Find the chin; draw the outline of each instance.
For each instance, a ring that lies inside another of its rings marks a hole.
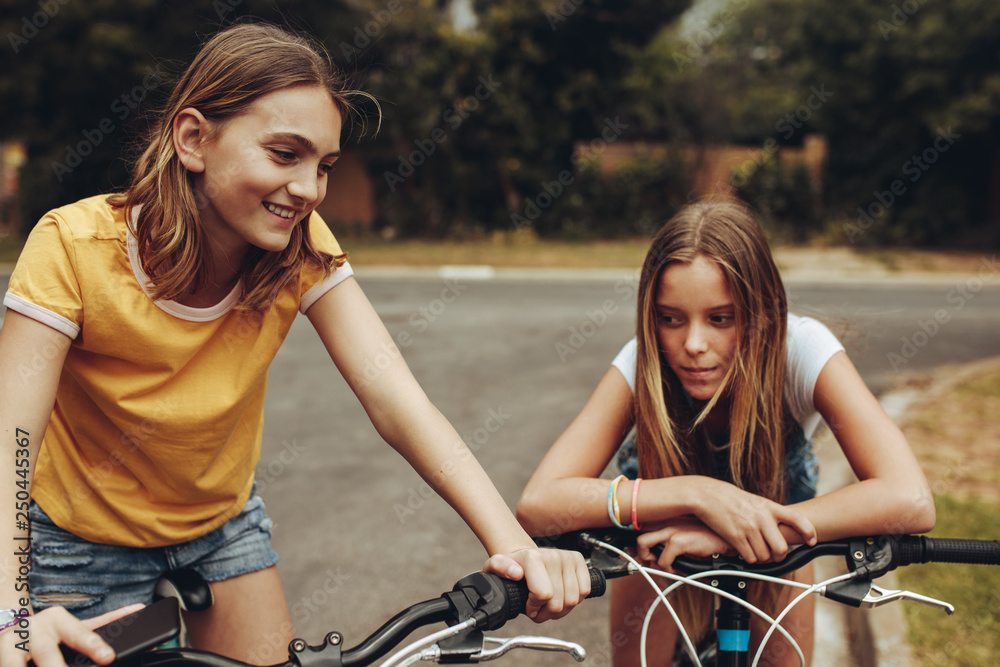
[[[692,398],[698,401],[708,402],[715,394],[717,387],[712,387],[708,388],[704,387],[697,387],[691,388],[685,387],[685,389]]]
[[[262,240],[258,243],[254,243],[253,245],[265,251],[279,253],[284,251],[288,246],[290,242],[290,235],[281,239],[276,239]]]

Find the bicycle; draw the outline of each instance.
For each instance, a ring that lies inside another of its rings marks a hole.
[[[709,560],[680,557],[672,565],[681,575],[642,566],[625,551],[634,546],[637,533],[612,529],[594,529],[535,539],[539,545],[581,551],[591,568],[599,571],[608,579],[637,574],[644,576],[658,595],[646,614],[640,639],[642,664],[646,664],[645,647],[650,618],[659,604],[664,604],[678,627],[683,656],[674,665],[702,667],[757,667],[770,636],[778,631],[789,641],[804,666],[805,660],[802,651],[790,634],[779,625],[793,607],[813,593],[856,608],[871,608],[903,600],[909,600],[941,609],[950,615],[955,611],[951,604],[905,590],[885,590],[872,582],[897,567],[930,562],[1000,565],[1000,541],[938,538],[909,535],[884,535],[825,542],[793,549],[782,562],[750,565],[737,556],[715,556]],[[711,591],[719,597],[714,635],[706,645],[696,648],[665,596],[681,585],[691,585]],[[746,600],[751,579],[804,589],[774,619]],[[798,583],[781,577],[822,556],[840,556],[846,558],[848,573],[811,585]],[[770,625],[750,663],[750,614],[756,614]],[[674,580],[673,584],[662,591],[651,576]]]
[[[475,572],[459,580],[452,589],[439,597],[414,604],[401,611],[361,643],[351,648],[345,648],[343,635],[336,631],[327,633],[322,642],[314,646],[299,638],[290,641],[287,661],[271,667],[364,667],[374,664],[418,628],[443,622],[449,626],[413,642],[396,651],[381,663],[381,667],[405,667],[419,661],[447,663],[476,663],[496,659],[515,649],[565,652],[581,663],[587,652],[579,644],[541,635],[524,635],[508,638],[487,637],[485,631],[494,631],[524,612],[528,596],[527,585],[522,581],[512,581],[491,573]],[[212,602],[207,586],[189,571],[182,571],[181,577],[174,575],[157,587],[165,596],[137,612],[96,630],[117,652],[112,667],[247,667],[244,663],[211,652],[188,648],[162,648],[163,644],[173,642],[182,631],[180,608],[203,609]],[[69,667],[96,667],[89,659],[63,645],[62,652]],[[599,571],[591,569],[591,598],[603,595],[606,588],[605,578]]]

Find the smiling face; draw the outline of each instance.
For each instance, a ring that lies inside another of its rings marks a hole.
[[[734,358],[737,339],[734,302],[721,266],[702,255],[697,255],[691,263],[675,262],[668,264],[661,274],[655,299],[657,339],[666,361],[688,393],[696,400],[707,401],[716,393]]]
[[[201,144],[201,169],[194,170],[202,223],[211,241],[210,245],[230,259],[240,258],[251,245],[270,251],[281,251],[287,246],[294,226],[301,223],[325,197],[329,173],[340,154],[341,117],[329,93],[320,86],[299,86],[279,90],[260,97],[244,112],[221,123],[208,123]]]

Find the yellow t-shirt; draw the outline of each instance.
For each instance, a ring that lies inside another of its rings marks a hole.
[[[143,289],[148,282],[138,259],[135,239],[127,229],[123,210],[110,207],[105,196],[96,196],[49,212],[32,231],[12,275],[4,304],[73,338],[61,375],[56,401],[34,474],[33,497],[60,527],[93,542],[143,547],[177,544],[204,535],[239,513],[248,500],[260,451],[267,370],[298,312],[304,312],[322,295],[353,273],[345,263],[325,280],[321,269],[307,264],[297,283],[285,288],[264,316],[233,310],[239,287],[214,308],[194,308],[167,301],[153,302]],[[340,255],[341,249],[326,224],[313,212],[308,229],[318,249]],[[27,362],[20,367],[28,382],[34,367]]]

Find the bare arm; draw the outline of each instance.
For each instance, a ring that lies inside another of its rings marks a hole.
[[[820,372],[815,389],[815,404],[836,437],[859,482],[797,505],[800,510],[813,520],[821,539],[828,540],[851,536],[891,533],[928,532],[935,524],[935,512],[933,499],[925,476],[905,437],[869,390],[845,353],[837,352]]]
[[[932,496],[926,478],[902,433],[869,390],[845,353],[839,351],[826,364],[818,377],[814,392],[815,404],[836,437],[859,482],[793,506],[813,523],[819,540],[827,541],[866,535],[928,532],[935,524],[935,511]],[[682,554],[703,555],[718,553],[725,540],[697,525],[678,521],[640,538],[640,556],[648,560],[656,560],[649,551],[654,544],[664,544],[664,549],[657,562],[667,568],[675,557]],[[781,525],[781,530],[789,544],[802,543],[802,538],[789,525]],[[779,560],[785,555],[779,552],[772,555]]]
[[[379,434],[405,458],[411,465],[465,520],[491,556],[487,568],[514,578],[526,577],[535,599],[535,608],[547,600],[545,615],[554,616],[575,605],[589,590],[589,577],[580,555],[538,549],[516,520],[503,499],[457,432],[431,402],[415,380],[394,342],[354,278],[349,278],[319,299],[307,313],[334,362],[358,397]]]
[[[597,478],[614,455],[623,437],[632,425],[633,401],[631,390],[619,370],[610,368],[583,409],[552,447],[527,485],[518,507],[518,517],[531,533],[541,535],[611,525],[606,506],[610,481]],[[685,475],[658,479],[643,480],[637,497],[640,523],[653,527],[680,517],[696,516],[721,535],[750,562],[784,554],[787,544],[779,528],[785,523],[804,540],[811,540],[814,532],[810,523],[797,511],[740,490],[730,484],[704,476]],[[619,502],[624,511],[623,523],[628,523],[626,508],[631,508],[632,482],[619,485]]]
[[[27,537],[27,501],[42,439],[52,412],[62,366],[71,342],[69,338],[49,327],[8,309],[0,335],[0,451],[5,459],[0,469],[7,471],[0,483],[0,569],[4,575],[0,584],[0,608],[31,608],[24,561],[18,554]],[[0,662],[5,667],[18,667],[33,658],[39,667],[60,667],[64,664],[57,644],[65,643],[85,653],[96,662],[104,665],[114,657],[110,648],[92,631],[62,608],[51,608],[31,618],[27,628],[15,627],[0,633]]]

